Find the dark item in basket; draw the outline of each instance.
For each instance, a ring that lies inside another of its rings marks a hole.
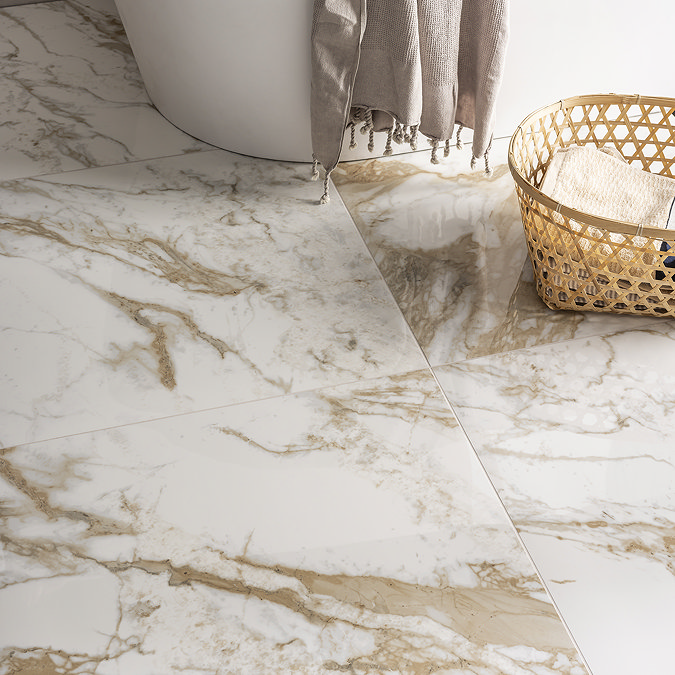
[[[664,266],[668,268],[675,269],[675,256],[667,256],[664,261]],[[666,278],[665,272],[657,271],[655,273],[655,278],[658,280],[662,280]],[[664,252],[670,250],[670,247],[665,241],[661,242],[660,251]]]

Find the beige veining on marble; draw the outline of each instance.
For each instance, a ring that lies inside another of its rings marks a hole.
[[[157,160],[0,183],[0,249],[4,255],[0,293],[7,308],[0,343],[17,357],[0,377],[1,399],[14,425],[0,430],[0,442],[6,445],[46,437],[242,401],[369,376],[420,368],[425,360],[343,206],[317,211],[309,196],[313,188],[302,168],[211,151]],[[90,388],[109,402],[94,411],[88,405]],[[43,368],[33,367],[38,354],[47,362]],[[59,418],[57,409],[64,406],[68,414]]]
[[[669,366],[675,347],[672,320],[653,325],[648,323],[640,330],[618,330],[614,333],[483,358],[435,369],[440,381],[522,537],[588,662],[596,675],[631,675],[635,672],[666,672],[670,661],[669,637],[675,628],[671,607],[675,596],[675,505],[673,489],[675,474],[672,434],[675,378]]]
[[[0,594],[0,603],[34,594],[38,608],[56,593],[53,581],[73,584],[74,600],[80,584],[107,589],[100,610],[112,632],[100,646],[89,650],[66,649],[58,639],[34,641],[13,627],[16,645],[0,649],[0,663],[15,668],[97,668],[106,674],[106,666],[177,673],[184,668],[229,672],[380,672],[420,675],[431,672],[527,673],[580,675],[584,672],[564,627],[545,593],[430,373],[421,372],[176,418],[3,450],[0,461],[4,505],[2,542],[7,562]],[[257,494],[266,476],[291,476],[283,468],[344,486],[343,503],[297,501],[278,484],[271,494]],[[237,524],[218,492],[232,490],[230,474],[249,478],[236,518],[246,522]],[[313,533],[356,517],[344,531],[354,530],[353,538],[321,546]],[[360,499],[370,493],[369,513],[349,515],[348,502]],[[368,518],[384,518],[375,541],[367,540]],[[204,503],[196,493],[190,469],[193,465],[201,479],[197,489],[210,495]],[[202,529],[201,503],[212,509],[210,529]],[[278,500],[282,495],[295,505],[289,513]],[[403,528],[391,542],[392,527]]]
[[[63,0],[54,2],[0,9],[0,89],[3,93],[3,118],[0,127],[0,179],[40,175],[86,167],[93,167],[200,150],[212,147],[176,129],[157,112],[149,101],[113,0]]]

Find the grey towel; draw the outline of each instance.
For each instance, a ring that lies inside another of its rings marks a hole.
[[[329,174],[339,160],[343,134],[349,122],[364,119],[374,130],[391,129],[397,123],[417,130],[436,144],[451,138],[455,122],[473,129],[473,158],[484,156],[491,145],[497,96],[503,72],[508,34],[508,0],[315,0],[312,33],[312,84],[311,111],[313,152]]]

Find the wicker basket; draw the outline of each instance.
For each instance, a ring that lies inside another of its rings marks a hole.
[[[616,95],[591,95],[566,99],[533,113],[522,122],[511,139],[509,150],[509,167],[514,178],[528,247],[539,295],[549,308],[663,316],[675,316],[675,268],[670,267],[675,251],[666,251],[664,245],[674,247],[675,231],[615,221],[587,214],[562,205],[539,191],[548,162],[556,149],[574,144],[614,145],[630,164],[673,178],[675,169],[675,99]]]

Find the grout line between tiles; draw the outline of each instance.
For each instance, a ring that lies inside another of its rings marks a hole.
[[[102,170],[107,168],[145,163],[155,161],[218,151],[223,152],[230,152],[220,148],[210,147],[211,148],[199,149],[167,155],[154,156],[145,158],[140,158],[127,161],[91,166],[86,166],[46,173],[29,174],[29,175],[4,178],[0,178],[0,184],[30,180],[35,180],[55,178],[60,176],[78,172]]]
[[[511,526],[514,533],[537,575],[572,643],[575,647],[589,675],[594,675],[572,632],[554,598],[546,582],[529,550],[525,544],[500,495],[488,471],[475,448],[470,436],[465,428],[459,415],[440,383],[433,367],[429,366],[436,384],[469,444],[485,476],[489,482]]]
[[[399,372],[385,373],[350,380],[324,384],[310,388],[243,400],[225,404],[191,410],[155,417],[88,429],[80,431],[42,438],[0,446],[0,455],[7,451],[14,449],[71,438],[160,422],[176,418],[180,418],[228,409],[238,406],[250,405],[261,402],[267,402],[289,397],[302,396],[329,389],[353,386],[362,383],[375,382],[386,377],[398,377],[419,372],[426,372],[425,367],[411,370],[404,370]]]
[[[396,305],[423,357],[439,391],[456,420],[458,425],[461,430],[503,510],[510,525],[525,554],[530,562],[548,597],[589,675],[593,674],[587,661],[554,599],[552,594],[532,556],[525,544],[502,499],[493,481],[479,455],[457,411],[449,399],[438,378],[435,371],[406,318],[403,314],[388,284],[374,258],[370,249],[355,222],[350,211],[346,206],[337,188],[333,182],[333,193],[339,196],[340,204],[346,211],[354,227],[358,233],[371,259],[375,265],[392,299]]]
[[[426,355],[406,317],[403,313],[388,283],[374,257],[372,252],[365,239],[358,227],[351,213],[347,207],[336,185],[331,178],[330,182],[332,186],[333,192],[339,199],[340,206],[343,208],[362,243],[380,278],[385,287],[390,298],[404,323],[407,327],[412,339],[428,368],[433,371]]]
[[[0,9],[9,9],[14,7],[18,7],[27,5],[38,4],[45,4],[56,0],[0,0]]]
[[[24,180],[37,179],[48,179],[76,172],[87,171],[93,171],[112,167],[130,165],[197,154],[215,152],[226,152],[240,156],[263,161],[272,161],[288,164],[311,165],[311,161],[270,160],[266,158],[248,155],[208,144],[207,148],[190,150],[164,155],[157,155],[125,161],[99,164],[90,166],[84,166],[44,173],[37,173],[5,178],[0,178],[0,184]],[[168,121],[178,130],[197,141],[206,144],[206,142],[189,134],[172,123],[150,102],[146,104],[158,112],[164,120]],[[417,154],[428,151],[425,149],[399,154],[404,155]],[[30,0],[30,4],[39,4],[43,2],[49,2],[55,0]],[[510,138],[510,136],[504,136],[493,139],[497,141]],[[352,217],[342,199],[342,204],[347,212]],[[333,194],[338,192],[336,187],[333,183]],[[347,160],[348,163],[365,160]],[[375,155],[372,159],[378,159]]]

